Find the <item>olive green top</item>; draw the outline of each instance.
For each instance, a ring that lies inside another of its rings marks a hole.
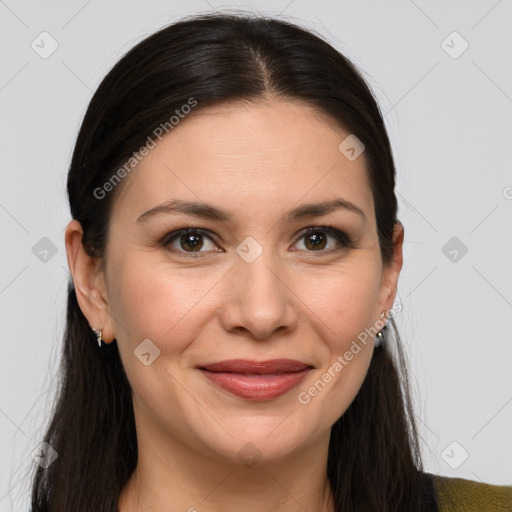
[[[512,485],[495,485],[459,478],[454,478],[437,475],[433,475],[433,480],[439,512],[512,512]]]

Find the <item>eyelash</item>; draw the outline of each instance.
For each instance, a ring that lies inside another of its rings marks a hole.
[[[186,228],[168,233],[160,243],[164,247],[173,252],[188,257],[195,258],[202,257],[205,251],[190,252],[173,249],[170,245],[173,241],[182,235],[191,234],[205,236],[215,243],[215,241],[210,235],[208,231],[200,228]],[[333,236],[343,248],[350,248],[354,247],[353,242],[347,234],[327,224],[316,226],[306,228],[300,235],[297,240],[298,241],[307,236],[318,233],[324,233]],[[306,251],[312,253],[317,252],[321,254],[328,254],[342,249],[339,248],[335,248],[335,249],[312,251]]]

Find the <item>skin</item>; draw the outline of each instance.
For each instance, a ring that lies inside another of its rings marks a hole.
[[[373,337],[306,406],[298,402],[298,393],[311,387],[346,351],[361,332],[379,323],[382,311],[389,317],[402,264],[403,225],[396,223],[394,260],[385,267],[380,257],[373,200],[363,155],[351,162],[337,148],[348,134],[302,102],[274,100],[258,104],[225,104],[193,113],[174,128],[123,182],[114,203],[107,247],[106,272],[102,274],[98,262],[87,255],[81,245],[82,229],[78,221],[70,221],[65,236],[68,260],[80,306],[92,329],[102,326],[104,342],[116,340],[132,390],[139,449],[138,466],[120,495],[119,512],[175,510],[190,511],[334,511],[326,470],[330,428],[357,396],[374,350]],[[231,358],[260,359],[293,358],[315,366],[301,385],[274,400],[250,402],[215,387],[195,366]],[[163,214],[138,223],[136,218],[153,207],[174,198],[208,203],[233,213],[230,221],[199,219],[181,214]],[[366,219],[342,208],[324,216],[287,222],[284,214],[302,204],[322,201],[342,197],[362,209]],[[198,259],[186,255],[194,251],[175,238],[172,250],[157,243],[167,234],[186,227],[202,228],[214,236],[198,236],[203,243]],[[330,224],[356,241],[354,247],[344,247],[328,232],[317,250],[303,234],[305,227]],[[147,367],[133,354],[138,345],[148,337],[160,349],[160,355]],[[264,252],[250,264],[234,250],[247,236],[254,237]],[[248,441],[255,447],[260,460],[248,467],[237,454]]]

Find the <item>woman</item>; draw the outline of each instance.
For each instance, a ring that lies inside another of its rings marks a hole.
[[[60,395],[45,438],[50,456],[35,472],[31,512],[188,510],[377,511],[454,511],[469,500],[466,510],[512,510],[512,488],[436,476],[423,471],[404,361],[393,316],[397,282],[402,265],[403,226],[398,219],[393,157],[382,117],[370,90],[352,64],[319,36],[286,22],[256,17],[220,14],[191,17],[159,30],[127,53],[106,76],[91,101],[79,133],[68,176],[68,189],[72,218],[64,235],[71,274]]]

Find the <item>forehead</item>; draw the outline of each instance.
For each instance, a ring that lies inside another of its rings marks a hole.
[[[256,207],[260,215],[269,210],[298,204],[302,199],[307,203],[341,196],[361,207],[371,217],[373,210],[373,202],[369,185],[364,154],[351,162],[337,147],[350,134],[311,106],[299,101],[262,103],[233,103],[207,107],[186,117],[152,149],[126,179],[113,211],[135,218],[149,208],[173,198],[195,201],[202,201],[253,215]]]

